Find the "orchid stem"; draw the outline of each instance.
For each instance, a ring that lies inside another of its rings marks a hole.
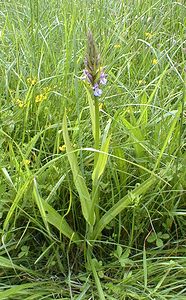
[[[94,145],[95,149],[96,150],[99,150],[100,138],[100,128],[99,111],[99,102],[97,98],[98,97],[94,97],[95,111],[95,147]],[[93,207],[96,217],[96,221],[98,221],[99,217],[99,209],[97,205],[98,205],[99,201],[99,188],[97,183],[93,182],[92,199],[93,203]],[[98,161],[99,153],[98,151],[95,152],[94,155],[94,168],[95,170]]]
[[[95,111],[95,149],[98,150],[99,150],[99,145],[100,133],[100,129],[99,112],[99,102],[97,98],[98,97],[94,97]],[[96,166],[99,154],[96,150],[94,157],[94,169]]]

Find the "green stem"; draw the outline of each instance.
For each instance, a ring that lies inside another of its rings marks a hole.
[[[94,148],[97,150],[99,150],[100,138],[100,128],[99,111],[99,102],[97,97],[94,97],[95,113],[95,143]],[[95,213],[96,217],[96,221],[100,220],[99,219],[99,210],[97,204],[98,206],[99,198],[99,191],[98,184],[94,182],[93,181],[92,198],[93,210]],[[96,152],[94,154],[94,167],[95,169],[98,160],[99,154],[100,153]]]
[[[99,146],[100,134],[99,130],[100,126],[99,117],[99,102],[97,98],[98,97],[94,97],[95,111],[95,144],[94,146],[96,150],[99,150]],[[95,152],[94,159],[94,169],[95,167],[96,166],[99,154],[98,152]]]
[[[94,124],[93,129],[94,142],[94,146],[95,150],[99,150],[100,136],[100,132],[99,111],[99,104],[98,100],[95,96],[94,99],[94,106],[93,108],[92,101],[89,101],[90,107],[90,112],[92,120],[92,124]],[[92,246],[93,226],[89,224],[87,224],[87,240],[85,249],[85,257],[87,261],[88,268],[91,269],[92,253],[93,248]],[[99,191],[97,183],[93,181],[92,188],[92,198],[91,211],[94,215],[94,212],[96,217],[96,223],[99,218],[99,211],[97,205],[99,201]],[[95,168],[98,160],[99,154],[99,152],[95,151],[94,154],[94,170]],[[93,118],[92,118],[94,115],[94,121]],[[94,132],[94,128],[95,130],[95,135]],[[93,110],[94,108],[94,112],[93,114]]]

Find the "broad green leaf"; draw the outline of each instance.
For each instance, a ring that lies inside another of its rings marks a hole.
[[[117,245],[117,248],[115,252],[114,250],[114,253],[116,257],[120,257],[123,251],[122,247],[119,245]]]
[[[167,233],[161,235],[162,240],[163,239],[165,239],[165,240],[170,238],[169,234],[165,234]]]
[[[66,221],[52,206],[42,199],[41,198],[42,205],[45,211],[46,217],[47,222],[51,224],[57,228],[60,232],[71,240],[75,242],[77,242],[81,240],[77,233],[75,233]]]
[[[127,258],[126,259],[123,255],[119,258],[119,262],[123,268],[124,267],[127,265],[131,265],[131,267],[134,263],[131,259]]]
[[[66,147],[67,154],[70,165],[72,171],[74,183],[78,192],[81,204],[82,212],[85,219],[91,226],[92,224],[93,226],[95,217],[91,210],[91,200],[89,192],[84,179],[80,170],[78,164],[75,154],[71,145],[68,133],[66,116],[66,112],[64,113],[63,124],[63,135]]]
[[[152,243],[156,241],[157,237],[156,233],[152,232],[154,233],[152,233],[148,236],[147,241],[148,243]]]
[[[163,245],[163,240],[159,238],[157,238],[156,243],[157,247],[162,247]]]
[[[120,213],[126,208],[130,205],[132,205],[132,199],[129,192],[129,194],[125,196],[113,206],[104,214],[96,225],[94,229],[93,236],[94,241],[97,237],[111,220],[112,220]],[[157,178],[154,176],[148,179],[133,190],[132,193],[136,198],[146,193],[151,186],[157,181]]]
[[[103,173],[107,162],[108,156],[108,152],[111,136],[112,135],[107,136],[110,128],[111,121],[110,119],[104,131],[101,148],[99,153],[98,154],[98,159],[92,175],[93,185],[95,185],[96,184]]]

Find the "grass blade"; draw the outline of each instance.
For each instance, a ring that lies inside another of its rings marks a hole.
[[[9,296],[16,295],[18,295],[20,292],[20,296],[24,294],[21,293],[25,292],[28,292],[29,295],[29,290],[26,289],[34,288],[36,286],[42,285],[38,282],[33,283],[35,282],[31,283],[28,283],[15,286],[4,291],[0,291],[0,300],[7,299],[9,299]]]
[[[103,291],[99,277],[97,273],[96,267],[95,266],[96,262],[93,258],[90,263],[91,263],[92,272],[94,277],[96,286],[98,291],[99,297],[100,300],[105,300],[104,292]]]
[[[144,280],[144,289],[147,289],[148,276],[147,261],[146,254],[145,243],[144,241],[143,252],[143,266]]]
[[[24,194],[28,188],[32,180],[32,178],[29,178],[21,187],[17,192],[16,196],[9,210],[4,222],[3,226],[3,230],[6,230],[10,222],[10,220],[15,210],[18,206],[19,202],[22,198]]]
[[[33,195],[35,199],[35,200],[40,212],[42,218],[46,228],[50,236],[50,230],[48,224],[45,210],[43,206],[43,203],[40,196],[37,184],[35,177],[34,180]]]
[[[2,256],[0,256],[0,268],[4,268],[18,270],[22,272],[27,272],[25,273],[31,274],[35,276],[39,275],[38,274],[32,270],[24,267],[22,266],[20,266],[14,263],[9,259],[6,258]]]
[[[154,168],[154,170],[159,166],[162,156],[169,142],[175,128],[177,122],[180,116],[182,110],[182,106],[180,105],[176,114],[174,117],[174,118],[169,131],[167,134],[167,136],[164,143],[162,148],[160,152]]]

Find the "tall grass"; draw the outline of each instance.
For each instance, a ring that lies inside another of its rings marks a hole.
[[[0,93],[0,145],[1,149],[0,212],[1,221],[0,266],[0,299],[186,299],[185,278],[186,258],[185,253],[185,190],[186,186],[185,123],[186,84],[185,79],[185,19],[186,7],[183,1],[128,1],[81,1],[52,0],[14,1],[2,1],[0,16],[1,72]],[[86,53],[87,33],[89,27],[92,31],[108,75],[108,81],[100,98],[95,98],[90,87],[81,80]]]

